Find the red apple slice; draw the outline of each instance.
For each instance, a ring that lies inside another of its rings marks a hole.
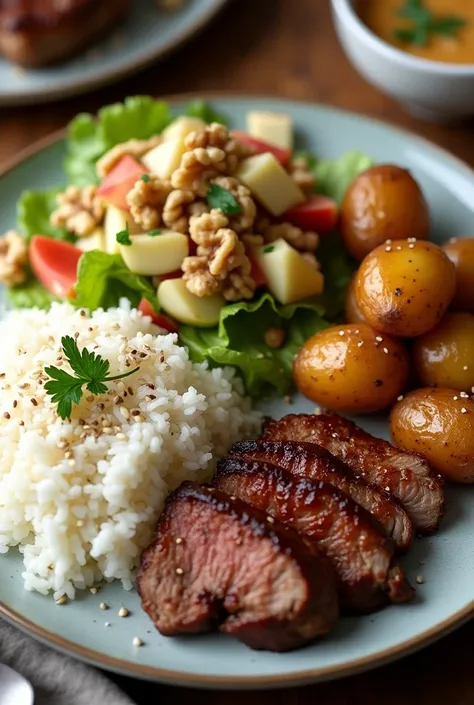
[[[242,131],[232,131],[230,134],[244,144],[246,144],[255,149],[255,154],[260,154],[268,152],[274,155],[277,160],[284,166],[286,166],[291,156],[292,152],[290,149],[285,149],[271,144],[253,137]]]
[[[107,203],[116,207],[122,210],[130,210],[126,200],[127,195],[141,176],[148,172],[136,159],[128,155],[124,155],[112,170],[106,175],[97,191],[98,195]]]
[[[338,221],[338,207],[335,201],[325,196],[314,194],[307,201],[290,209],[282,215],[282,219],[292,223],[304,230],[313,230],[320,234],[328,233],[334,230]]]

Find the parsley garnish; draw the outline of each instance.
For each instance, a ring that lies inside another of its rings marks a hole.
[[[129,224],[127,222],[125,230],[119,232],[116,236],[116,241],[120,244],[127,246],[130,246],[132,243],[130,236],[129,228]]]
[[[158,236],[162,234],[162,230],[160,229],[154,229],[148,232],[149,236],[153,237]]]
[[[272,245],[268,245],[270,246],[266,246],[263,251],[265,253],[269,253],[273,251],[274,250],[274,246]]]
[[[107,360],[85,348],[81,352],[73,338],[65,335],[61,340],[63,352],[76,376],[70,375],[62,369],[52,366],[46,367],[45,371],[52,379],[44,385],[45,390],[51,397],[53,402],[58,404],[57,410],[58,414],[63,420],[70,417],[73,403],[78,404],[83,395],[83,386],[86,385],[86,389],[93,394],[103,394],[107,392],[107,387],[105,383],[127,377],[137,371],[139,367],[125,373],[111,377],[107,376],[111,365]]]
[[[143,174],[141,177],[141,179],[144,183],[148,183],[150,180],[150,176],[147,174]]]
[[[412,28],[403,28],[395,30],[394,35],[400,41],[420,47],[426,46],[431,35],[439,35],[447,37],[454,37],[457,31],[466,25],[466,19],[457,15],[440,15],[436,16],[431,10],[425,7],[422,0],[405,0],[405,4],[401,8],[398,13],[402,17],[412,22]]]
[[[231,192],[224,188],[216,184],[211,184],[206,196],[206,201],[210,208],[220,209],[225,215],[238,215],[241,211],[240,205]]]

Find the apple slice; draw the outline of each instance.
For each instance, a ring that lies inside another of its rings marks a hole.
[[[127,267],[134,273],[149,276],[161,275],[173,272],[181,267],[184,258],[188,256],[189,249],[188,244],[189,238],[184,234],[170,230],[163,230],[161,234],[153,236],[147,234],[131,235],[131,245],[119,244],[119,251]]]
[[[97,190],[98,195],[107,203],[123,210],[130,210],[126,200],[127,195],[142,175],[147,173],[145,167],[132,157],[128,155],[124,155],[116,165],[105,177]]]
[[[284,219],[305,230],[312,230],[322,234],[332,232],[336,227],[339,215],[338,210],[338,205],[334,200],[322,195],[316,194],[303,203],[292,208],[283,215]]]
[[[164,180],[169,179],[173,173],[179,166],[185,150],[185,143],[183,137],[176,137],[163,142],[155,147],[144,155],[142,159],[143,163],[150,173]]]
[[[80,238],[76,243],[76,247],[77,247],[83,252],[88,252],[94,250],[106,251],[105,248],[105,233],[103,228],[99,226],[92,232],[89,236]]]
[[[271,144],[268,142],[254,137],[243,131],[234,130],[230,134],[241,142],[251,147],[255,150],[255,154],[261,154],[269,152],[274,155],[277,160],[284,166],[286,166],[290,159],[292,153],[292,149],[283,149]]]
[[[292,119],[288,114],[266,111],[250,111],[247,115],[247,121],[248,131],[251,136],[257,139],[266,141],[275,146],[285,150],[291,150],[293,147],[293,123]]]
[[[298,251],[293,248],[284,240],[280,239],[271,244],[258,248],[255,254],[256,259],[265,276],[270,292],[283,304],[290,304],[308,297],[321,294],[324,286],[324,278],[321,272],[315,269]]]
[[[135,223],[130,213],[111,205],[107,207],[104,223],[104,228],[105,240],[104,244],[105,250],[108,254],[119,254],[119,247],[116,238],[118,233],[128,229],[131,234],[135,234],[140,232],[140,228]]]
[[[242,161],[235,175],[239,179],[248,187],[256,199],[274,216],[278,216],[293,207],[305,201],[304,194],[273,154],[268,152],[250,157]]]
[[[199,327],[212,327],[218,324],[221,310],[226,303],[225,299],[219,294],[203,297],[198,297],[189,292],[183,279],[168,279],[160,283],[157,292],[159,302],[162,308],[171,316],[179,322]]]
[[[196,131],[201,131],[205,129],[206,123],[200,118],[184,115],[177,118],[163,131],[162,135],[165,140],[182,139],[184,140],[189,133]]]

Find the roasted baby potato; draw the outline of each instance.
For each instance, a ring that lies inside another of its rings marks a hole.
[[[409,238],[392,244],[379,246],[364,259],[356,275],[355,286],[356,300],[362,314],[371,326],[384,333],[402,337],[413,337],[421,335],[430,330],[439,322],[453,299],[456,283],[455,270],[454,266],[445,253],[435,244]]]
[[[360,310],[355,297],[355,275],[347,286],[344,303],[345,319],[347,323],[352,323],[367,322]]]
[[[474,238],[468,238],[462,239],[454,238],[443,245],[442,248],[454,265],[456,270],[456,276],[457,282],[455,295],[451,305],[452,310],[457,311],[465,311],[474,313]]]
[[[301,348],[294,362],[293,377],[300,392],[308,398],[324,407],[340,412],[365,414],[381,410],[392,404],[405,387],[409,371],[409,357],[402,343],[387,336],[382,336],[365,323],[358,323],[331,327],[318,333],[309,339]]]
[[[416,340],[413,347],[413,360],[416,376],[423,386],[445,387],[470,392],[474,384],[474,315],[467,313],[447,313],[436,327]]]
[[[341,207],[340,226],[344,245],[354,258],[360,261],[373,249],[387,240],[395,240],[413,237],[420,239],[429,239],[429,210],[423,194],[418,184],[407,170],[389,164],[372,167],[358,175],[347,190]]]
[[[442,388],[423,388],[411,392],[394,406],[390,415],[391,434],[394,442],[399,448],[419,453],[426,457],[434,469],[453,482],[462,483],[474,483],[474,400],[460,395],[458,391]]]

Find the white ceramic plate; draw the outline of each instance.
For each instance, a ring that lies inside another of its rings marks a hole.
[[[264,688],[292,685],[339,677],[371,668],[409,653],[435,640],[474,615],[474,487],[451,488],[448,493],[447,512],[438,534],[418,541],[404,563],[411,580],[421,573],[425,582],[417,587],[417,598],[412,604],[390,607],[374,615],[342,620],[330,636],[304,649],[283,655],[252,651],[227,637],[215,634],[189,638],[165,639],[158,634],[140,608],[136,592],[125,593],[118,584],[108,585],[95,596],[87,592],[74,603],[59,607],[50,599],[24,591],[21,578],[22,562],[16,551],[0,558],[0,611],[7,619],[44,641],[70,654],[104,668],[135,676],[176,684],[209,688],[214,687]],[[231,116],[235,127],[245,127],[245,113],[252,108],[289,111],[294,116],[300,141],[322,157],[334,157],[353,148],[362,149],[380,162],[389,161],[409,167],[422,184],[432,210],[435,239],[472,234],[474,219],[474,175],[468,167],[436,147],[418,138],[378,122],[321,106],[267,99],[241,99],[213,100],[217,109]],[[63,142],[58,141],[33,153],[3,174],[0,186],[0,231],[14,224],[15,200],[22,188],[53,185],[63,181],[61,169]],[[314,406],[300,398],[292,407],[277,399],[264,409],[278,418],[289,412],[312,411]],[[361,424],[376,435],[388,437],[387,419],[373,418]],[[128,619],[121,619],[116,615],[122,603],[132,612]],[[131,645],[134,636],[140,636],[146,644],[140,650]],[[110,611],[104,612],[98,608],[102,600],[110,605]]]
[[[108,35],[73,58],[57,65],[40,69],[22,70],[4,58],[0,58],[0,105],[7,106],[46,102],[79,94],[116,81],[139,70],[168,54],[202,29],[225,4],[228,0],[187,0],[182,9],[174,12],[159,11],[156,0],[134,0],[131,14],[124,23],[116,28]]]

